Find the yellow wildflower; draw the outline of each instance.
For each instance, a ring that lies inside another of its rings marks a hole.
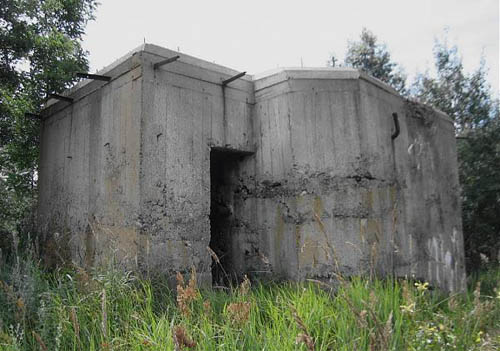
[[[413,303],[412,303],[408,305],[401,305],[400,308],[403,313],[413,314],[415,311],[415,309],[416,305],[414,301]]]
[[[429,283],[427,282],[422,283],[420,282],[416,282],[415,285],[418,291],[421,292],[421,293],[426,291],[427,289],[428,291]]]
[[[482,330],[481,332],[480,330],[477,335],[477,337],[475,341],[477,342],[475,343],[480,343],[482,338],[481,338],[483,334]]]

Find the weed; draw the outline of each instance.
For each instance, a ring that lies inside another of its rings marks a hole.
[[[190,306],[194,301],[198,299],[199,295],[199,291],[197,289],[196,276],[196,272],[194,268],[192,268],[191,276],[189,282],[185,287],[184,276],[179,272],[177,272],[177,301],[179,309],[185,317],[190,317],[191,313],[191,309]]]
[[[196,284],[196,274],[193,270],[187,283],[179,272],[176,297],[166,287],[168,282],[161,280],[142,280],[109,266],[105,271],[84,271],[76,267],[49,273],[41,270],[36,264],[20,260],[15,267],[0,267],[0,351],[71,350],[249,350],[313,350],[317,351],[336,350],[496,350],[500,348],[500,301],[499,294],[500,270],[489,271],[472,279],[467,293],[447,296],[428,290],[425,283],[414,284],[403,280],[396,281],[353,277],[341,280],[333,293],[329,284],[321,281],[264,285],[246,278],[239,285],[223,290],[199,290]]]
[[[248,321],[250,313],[251,305],[249,302],[237,302],[233,303],[230,303],[227,308],[227,311],[230,321],[237,326],[241,327],[243,325]]]
[[[315,343],[313,338],[312,337],[309,333],[307,328],[305,324],[298,314],[297,310],[292,306],[290,306],[290,309],[292,313],[292,315],[298,327],[302,332],[298,334],[295,340],[296,344],[303,343],[306,345],[308,351],[314,351],[315,347]]]
[[[185,348],[193,348],[196,346],[196,342],[194,341],[188,336],[185,328],[181,326],[174,326],[172,329],[172,335],[175,348],[176,351],[178,350],[182,350]]]

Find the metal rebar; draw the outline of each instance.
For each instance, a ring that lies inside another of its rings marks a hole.
[[[71,103],[74,101],[72,98],[64,96],[57,94],[51,93],[47,95],[49,96],[48,97],[64,101]]]
[[[110,81],[112,78],[109,76],[107,76],[92,74],[82,72],[78,72],[77,74],[76,72],[76,76],[80,78],[84,78],[88,79],[104,81]]]
[[[178,55],[173,57],[172,57],[158,62],[153,65],[153,69],[156,69],[161,66],[165,65],[169,63],[174,62],[180,58],[180,56]]]
[[[395,127],[395,132],[391,135],[391,139],[393,140],[399,136],[400,132],[400,127],[398,119],[398,117],[397,113],[394,113],[392,114]]]
[[[245,72],[242,72],[234,76],[222,81],[222,86],[226,86],[226,85],[243,76],[246,74],[246,70]]]

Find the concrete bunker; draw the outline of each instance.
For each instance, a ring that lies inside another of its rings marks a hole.
[[[164,274],[174,278],[176,272],[195,268],[201,282],[221,281],[221,273],[213,265],[209,247],[220,257],[230,276],[280,277],[287,279],[330,279],[334,268],[346,275],[374,272],[381,275],[414,276],[451,291],[463,289],[465,276],[455,140],[453,122],[443,113],[403,98],[387,85],[357,70],[344,68],[282,68],[253,76],[147,43],[98,73],[110,79],[84,81],[63,94],[72,101],[50,101],[42,114],[38,220],[42,238],[60,247],[76,265],[87,266],[101,265],[112,259],[125,268],[151,275]],[[399,135],[395,136],[394,112],[398,115]],[[333,247],[336,258],[324,248]]]

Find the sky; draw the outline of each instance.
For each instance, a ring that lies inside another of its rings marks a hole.
[[[393,60],[403,66],[410,80],[418,73],[433,68],[433,49],[436,39],[443,40],[446,36],[448,44],[457,46],[466,70],[470,72],[478,68],[482,54],[489,69],[488,80],[497,96],[499,91],[499,0],[355,0],[331,1],[317,0],[265,0],[179,0],[175,1],[159,0],[102,0],[96,12],[96,20],[89,23],[83,45],[90,53],[91,71],[95,71],[111,63],[144,42],[155,44],[238,70],[254,74],[278,67],[324,67],[331,54],[343,60],[348,41],[358,40],[363,26],[372,31],[381,43],[386,44]]]

